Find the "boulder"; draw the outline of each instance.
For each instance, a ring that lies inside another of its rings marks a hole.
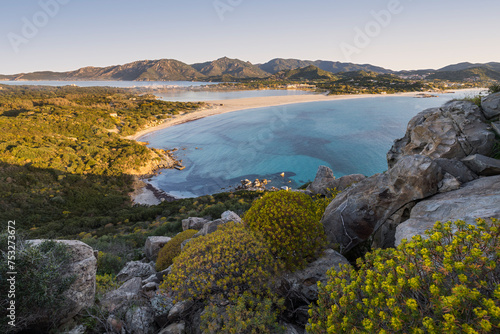
[[[438,184],[443,178],[441,168],[428,157],[420,155],[403,156],[393,168],[382,174],[377,174],[354,185],[342,192],[330,202],[322,218],[322,222],[327,238],[331,245],[339,245],[343,254],[367,239],[397,211],[408,203],[428,197],[438,192]]]
[[[465,101],[452,101],[439,108],[426,109],[410,120],[404,137],[395,141],[387,156],[388,164],[390,168],[404,156],[416,154],[424,155],[434,159],[442,158],[461,159],[469,155],[476,154],[491,155],[494,143],[494,134],[490,130],[481,111],[475,104]]]
[[[199,230],[207,223],[210,221],[206,219],[198,217],[190,217],[182,220],[182,225],[183,231],[190,229]]]
[[[170,322],[174,322],[184,317],[190,310],[194,304],[193,302],[188,300],[183,300],[185,301],[180,301],[174,304],[170,311],[168,315],[168,321]]]
[[[75,240],[53,240],[67,246],[70,255],[71,263],[66,272],[61,272],[60,275],[67,276],[76,276],[75,280],[69,288],[64,294],[67,302],[64,309],[59,311],[57,315],[53,314],[52,310],[47,310],[47,318],[52,322],[63,324],[70,320],[81,311],[86,308],[94,305],[96,282],[97,260],[94,255],[93,249],[83,242]],[[46,240],[37,239],[35,240],[26,241],[35,247]]]
[[[462,162],[474,172],[481,176],[489,176],[500,175],[500,160],[484,156],[479,154],[475,154],[462,159]]]
[[[444,222],[448,221],[463,220],[470,224],[474,224],[476,218],[500,218],[500,176],[493,176],[479,179],[463,185],[460,189],[446,193],[436,195],[426,200],[419,202],[412,210],[409,219],[397,227],[396,234],[396,245],[400,244],[402,239],[410,240],[412,236],[419,235],[424,236],[425,230],[432,228],[436,221],[440,221]]]
[[[185,333],[185,329],[186,327],[185,322],[178,322],[180,323],[175,323],[168,326],[159,332],[159,334],[183,334]]]
[[[168,322],[168,315],[170,311],[173,307],[173,299],[163,294],[159,294],[157,293],[150,299],[150,303],[153,311],[155,323],[160,327],[164,327]]]
[[[380,226],[380,227],[373,235],[371,246],[372,249],[383,248],[393,248],[395,245],[395,235],[397,226],[408,219],[409,219],[411,210],[416,204],[416,200],[407,204],[398,210],[388,218],[384,224]]]
[[[160,284],[162,282],[158,279],[157,274],[154,274],[150,276],[142,281],[142,284],[147,284],[152,282]]]
[[[325,166],[319,166],[315,179],[306,189],[314,194],[328,195],[331,190],[335,189],[339,191],[343,191],[344,190],[353,184],[361,181],[367,177],[361,174],[355,174],[343,176],[337,179],[333,175],[333,173],[331,169]]]
[[[135,277],[140,277],[141,279],[145,279],[156,273],[155,269],[153,268],[151,264],[138,261],[132,261],[126,263],[125,267],[120,271],[116,277],[119,282],[124,282]]]
[[[142,306],[130,308],[127,312],[125,318],[126,319],[127,333],[134,334],[153,334],[157,333],[157,328],[154,322],[154,317],[153,312],[151,308],[146,306]]]
[[[236,223],[241,223],[241,218],[235,212],[231,211],[226,211],[222,213],[221,218],[225,223],[232,221]]]
[[[220,225],[222,225],[226,223],[225,221],[221,219],[217,219],[217,220],[212,221],[205,224],[201,230],[192,237],[195,238],[200,236],[204,236],[208,234],[212,233],[216,231]]]
[[[318,292],[317,282],[326,283],[327,279],[326,273],[330,268],[334,267],[338,270],[341,264],[349,264],[348,260],[342,255],[332,249],[328,249],[324,251],[323,255],[303,269],[290,273],[284,274],[281,279],[282,285],[287,286],[287,295],[292,294],[299,297],[301,299],[310,302],[317,300]]]
[[[487,119],[491,119],[500,115],[500,92],[498,93],[491,94],[483,98],[482,99],[481,105],[484,114]]]
[[[460,188],[461,183],[453,176],[449,173],[445,173],[443,180],[438,184],[438,192],[441,193],[452,191]]]
[[[116,312],[122,310],[126,308],[133,303],[141,299],[140,295],[142,286],[142,281],[140,277],[135,277],[128,280],[122,285],[117,289],[106,293],[101,301],[101,305],[105,307],[109,312]]]
[[[490,124],[492,125],[491,126],[494,132],[499,136],[500,136],[500,122],[494,122]]]
[[[172,239],[170,237],[162,236],[152,236],[147,238],[145,245],[145,249],[144,249],[146,257],[149,260],[156,260],[157,256],[162,247]]]
[[[327,278],[327,271],[331,268],[339,270],[341,264],[349,264],[348,260],[343,256],[337,252],[331,249],[327,249],[320,258],[308,265],[305,269],[285,274],[280,278],[280,294],[284,296],[289,319],[304,325],[307,323],[308,315],[308,306],[318,298],[318,281],[326,284]]]
[[[434,160],[442,169],[443,173],[447,173],[451,175],[457,179],[461,184],[469,182],[478,178],[478,175],[473,172],[462,162],[458,160],[452,159],[439,158]]]

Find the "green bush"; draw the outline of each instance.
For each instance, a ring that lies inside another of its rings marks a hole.
[[[292,270],[301,269],[309,262],[315,259],[325,246],[326,238],[320,220],[324,209],[320,210],[314,201],[308,196],[299,192],[279,191],[266,193],[262,198],[256,200],[246,214],[243,220],[252,230],[260,232],[269,243],[273,254],[283,261],[288,269]]]
[[[7,273],[12,271],[8,266],[7,240],[6,236],[2,236],[0,243],[2,256],[0,267],[0,291],[4,292],[0,299],[1,309],[0,314],[3,319],[7,319],[7,308],[10,300],[15,300],[16,314],[15,325],[15,332],[30,329],[32,325],[36,324],[38,330],[49,330],[55,325],[51,322],[58,318],[53,316],[66,305],[66,298],[64,294],[75,280],[74,276],[64,275],[67,271],[71,262],[71,258],[66,245],[52,241],[45,241],[37,246],[22,242],[18,242],[16,246],[15,263],[15,287],[15,299],[8,299],[8,293],[10,286]],[[13,328],[6,325],[6,321],[2,321],[0,332],[9,333]]]
[[[99,251],[97,261],[97,274],[100,275],[111,274],[115,275],[119,273],[120,270],[125,266],[126,260],[116,255]]]
[[[156,270],[161,271],[169,267],[173,262],[174,258],[178,256],[181,252],[181,245],[184,241],[193,237],[198,231],[194,230],[187,230],[178,234],[167,243],[163,247],[159,252],[156,262]]]
[[[310,309],[308,333],[500,333],[500,228],[500,221],[492,219],[491,223],[478,218],[477,226],[469,225],[462,221],[435,224],[434,228],[426,232],[427,239],[416,235],[410,242],[405,241],[396,249],[378,250],[371,254],[367,254],[364,262],[359,260],[360,270],[347,266],[338,272],[332,270],[328,271],[329,281],[325,284],[319,284],[319,300]]]
[[[237,333],[241,334],[246,333],[265,333],[274,334],[283,332],[283,327],[279,325],[277,319],[280,311],[283,307],[283,300],[278,300],[277,296],[266,296],[256,295],[246,292],[236,298],[233,303],[224,307],[219,306],[221,302],[215,298],[205,308],[201,318],[201,324],[200,328],[203,333],[215,333],[228,334]]]
[[[270,289],[271,279],[279,270],[279,264],[272,256],[265,242],[249,231],[245,229],[243,225],[230,222],[221,227],[215,232],[195,239],[187,244],[180,255],[174,259],[171,272],[160,288],[164,291],[173,291],[176,300],[191,300],[204,301],[215,295],[220,295],[224,298],[228,299],[246,291],[254,293],[261,293]]]

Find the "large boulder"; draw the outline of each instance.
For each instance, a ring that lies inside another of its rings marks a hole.
[[[412,236],[419,235],[423,236],[426,229],[432,228],[436,221],[440,221],[444,222],[448,221],[463,220],[470,224],[474,224],[476,218],[500,218],[500,176],[494,176],[490,177],[484,177],[466,184],[460,189],[450,192],[437,195],[418,203],[412,210],[410,214],[410,218],[396,228],[396,245],[400,244],[402,239],[410,240]]]
[[[434,160],[442,169],[443,173],[447,173],[451,175],[458,180],[461,184],[469,182],[478,178],[478,175],[472,171],[462,162],[458,160],[452,159],[439,158]]]
[[[500,175],[500,160],[484,156],[479,154],[475,154],[462,159],[462,162],[474,172],[479,175],[484,176],[489,176]]]
[[[409,122],[405,136],[395,141],[387,156],[388,164],[391,168],[404,156],[416,154],[425,155],[433,159],[443,158],[462,159],[469,155],[476,154],[491,155],[494,143],[494,133],[489,131],[489,127],[479,107],[468,101],[452,101],[439,108],[431,108],[419,113]]]
[[[73,240],[55,240],[56,242],[61,243],[67,246],[70,255],[71,263],[66,272],[61,272],[60,275],[67,276],[74,276],[75,280],[69,288],[64,294],[66,298],[65,308],[57,313],[59,314],[53,314],[51,310],[47,310],[47,317],[52,322],[56,322],[63,324],[70,320],[81,311],[86,308],[94,305],[96,282],[97,260],[91,247],[81,241]],[[35,247],[45,241],[40,239],[27,241]]]
[[[314,194],[328,195],[331,190],[335,189],[339,191],[343,191],[344,190],[353,184],[358,182],[366,178],[363,174],[355,174],[343,176],[338,179],[334,177],[333,172],[329,167],[323,166],[319,166],[316,176],[314,180],[306,189]]]
[[[226,222],[225,221],[221,219],[217,219],[217,220],[212,221],[205,224],[202,229],[197,232],[193,237],[194,238],[201,236],[205,236],[206,235],[214,232],[218,229],[220,225],[226,224]]]
[[[144,249],[146,257],[149,260],[156,260],[157,256],[162,247],[172,239],[170,237],[162,236],[152,236],[147,238]]]
[[[125,267],[119,272],[116,278],[119,282],[124,282],[128,280],[136,277],[140,277],[142,283],[142,279],[145,279],[156,273],[155,269],[153,268],[151,264],[138,261],[132,261],[126,263]]]
[[[150,307],[144,306],[140,306],[138,307],[133,307],[128,310],[125,317],[126,321],[125,322],[127,326],[128,333],[133,334],[154,334],[158,332],[158,330],[155,324],[154,319],[153,311]]]
[[[420,155],[403,156],[393,168],[382,174],[377,174],[350,187],[333,199],[325,211],[322,221],[328,241],[333,245],[339,245],[343,254],[367,239],[397,211],[408,203],[428,197],[437,193],[439,184],[443,177],[440,167],[428,157]]]
[[[221,218],[225,223],[233,221],[233,222],[237,223],[241,223],[241,217],[237,214],[234,212],[229,210],[222,213]]]
[[[182,225],[183,231],[190,229],[199,230],[207,223],[210,221],[206,219],[199,217],[190,217],[182,220]]]
[[[134,278],[130,279],[123,284],[117,289],[109,292],[105,294],[101,301],[101,305],[106,308],[108,312],[117,312],[126,309],[127,307],[141,299],[141,294],[142,280],[139,276]]]
[[[486,117],[486,118],[491,119],[500,115],[500,92],[498,93],[491,94],[482,99],[482,103],[481,104],[483,111],[483,112]]]

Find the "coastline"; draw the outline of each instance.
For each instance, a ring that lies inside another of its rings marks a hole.
[[[224,100],[210,101],[206,102],[208,107],[194,112],[182,114],[166,120],[161,124],[144,129],[132,135],[125,137],[125,139],[136,140],[147,134],[173,126],[207,117],[230,112],[259,108],[314,102],[367,98],[378,97],[401,96],[409,96],[418,97],[419,94],[434,94],[437,92],[410,92],[390,94],[360,94],[338,95],[328,95],[322,94],[275,96],[245,98]],[[467,91],[472,89],[463,89]],[[449,92],[457,91],[456,89]]]

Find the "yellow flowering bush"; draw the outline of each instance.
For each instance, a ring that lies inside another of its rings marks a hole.
[[[159,252],[156,262],[156,270],[161,271],[169,267],[173,263],[173,259],[178,256],[181,252],[181,245],[184,241],[193,237],[198,231],[194,230],[187,230],[180,233],[173,237],[170,241],[165,244]]]
[[[249,333],[263,333],[274,334],[281,333],[285,330],[277,321],[280,312],[283,308],[284,299],[279,299],[274,295],[258,295],[245,292],[239,296],[234,298],[230,304],[218,298],[213,298],[205,308],[201,318],[201,324],[200,328],[203,333],[210,333],[231,334],[236,333],[240,334]],[[226,305],[224,307],[220,306],[222,304]]]
[[[319,298],[316,304],[311,305],[308,333],[500,333],[500,238],[500,222],[494,218],[489,221],[478,219],[476,225],[468,225],[462,221],[442,223],[437,221],[433,229],[426,231],[427,238],[416,236],[410,241],[405,241],[396,249],[377,250],[366,255],[365,261],[359,261],[359,270],[345,266],[340,272],[331,269],[328,273],[329,281],[325,284],[319,283]]]
[[[280,265],[272,256],[265,242],[242,225],[231,222],[222,226],[215,232],[195,239],[187,244],[180,255],[174,259],[171,272],[160,288],[166,292],[172,292],[177,300],[188,300],[203,301],[214,295],[220,295],[228,300],[246,291],[254,293],[270,292],[271,280],[280,270]]]
[[[303,193],[287,191],[279,191],[266,193],[262,198],[256,200],[243,218],[244,222],[254,231],[259,231],[270,244],[271,252],[285,263],[287,269],[294,270],[301,269],[319,255],[326,243],[326,238],[320,220],[324,209],[319,211],[315,202],[310,197]]]

